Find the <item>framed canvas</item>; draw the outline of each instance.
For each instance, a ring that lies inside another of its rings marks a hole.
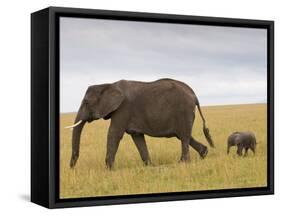
[[[274,21],[146,13],[50,7],[31,14],[31,184],[31,202],[50,208],[196,199],[273,194],[274,190],[274,46]]]

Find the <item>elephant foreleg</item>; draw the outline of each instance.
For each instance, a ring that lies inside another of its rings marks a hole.
[[[111,169],[113,166],[113,165],[115,158],[116,153],[121,139],[122,139],[124,132],[117,129],[116,129],[111,125],[108,132],[107,143],[107,149],[106,158],[105,160],[107,168]]]
[[[195,149],[199,154],[202,159],[204,159],[208,153],[208,148],[204,145],[195,140],[193,137],[191,137],[190,142],[191,147]]]
[[[189,150],[190,138],[183,138],[185,139],[181,139],[182,151],[182,152],[180,160],[182,162],[190,162],[190,154]]]
[[[148,150],[145,140],[145,138],[143,134],[132,134],[131,136],[137,148],[142,160],[143,161],[145,165],[151,165],[151,161]]]

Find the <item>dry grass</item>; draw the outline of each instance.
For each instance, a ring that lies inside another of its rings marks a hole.
[[[209,148],[209,153],[205,159],[201,160],[196,152],[191,148],[191,162],[187,164],[178,163],[181,151],[180,146],[180,142],[175,138],[154,138],[146,136],[146,139],[152,161],[155,166],[145,167],[142,162],[135,146],[130,136],[125,135],[120,144],[116,157],[114,171],[108,171],[105,167],[104,161],[105,157],[107,131],[110,121],[99,120],[91,124],[87,124],[84,129],[81,140],[80,157],[76,166],[73,170],[69,168],[69,162],[71,154],[71,131],[63,128],[64,126],[72,124],[74,120],[75,114],[61,114],[60,162],[60,198],[66,198],[89,197],[99,196],[152,193],[183,191],[208,190],[213,189],[236,188],[267,186],[267,165],[266,104],[256,104],[254,105],[212,106],[202,108],[215,144],[216,148],[213,149]],[[231,153],[228,157],[226,154],[226,140],[229,134],[238,130],[252,130],[256,135],[258,144],[257,147],[257,152],[255,156],[250,152],[248,157],[237,158],[235,148],[231,149]],[[193,131],[193,136],[203,143],[207,144],[202,131],[202,122],[198,114],[197,115]]]

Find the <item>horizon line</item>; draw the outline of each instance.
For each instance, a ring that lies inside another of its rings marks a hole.
[[[232,106],[247,105],[256,105],[267,104],[267,102],[261,102],[257,103],[251,103],[235,104],[216,104],[212,105],[214,104],[210,105],[200,105],[200,107],[210,107],[225,106]],[[67,112],[60,112],[60,114],[68,114],[77,113],[77,111],[71,111]]]

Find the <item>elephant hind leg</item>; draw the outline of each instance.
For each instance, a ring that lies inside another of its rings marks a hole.
[[[255,155],[255,147],[251,147],[251,149],[254,155]]]
[[[246,157],[248,154],[249,147],[246,147],[245,150],[244,156]]]
[[[148,150],[145,140],[145,138],[143,134],[132,134],[131,136],[138,150],[142,160],[143,160],[144,164],[147,165],[151,165],[151,161]]]
[[[192,137],[191,136],[190,143],[191,147],[195,149],[198,153],[200,155],[201,159],[203,159],[207,156],[208,152],[208,148],[204,145],[197,141]]]
[[[181,140],[182,150],[181,159],[180,157],[180,162],[190,162],[190,156],[189,147],[190,141],[190,137],[186,137],[188,138],[182,138]]]

